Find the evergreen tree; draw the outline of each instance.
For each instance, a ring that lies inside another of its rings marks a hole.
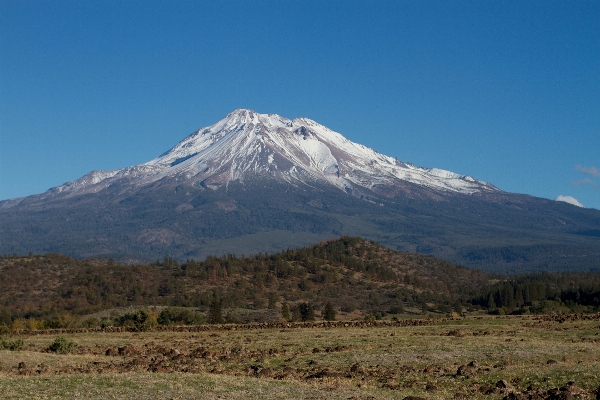
[[[331,303],[328,301],[325,306],[323,310],[323,319],[327,321],[331,321],[335,320],[336,315],[336,311],[333,307]]]
[[[302,322],[303,321],[314,321],[314,310],[313,306],[309,303],[300,303],[298,306]]]
[[[215,297],[211,303],[208,316],[208,322],[212,324],[220,324],[224,322],[224,320],[222,314],[221,301],[219,300]]]
[[[269,292],[268,294],[267,292],[267,297],[268,303],[267,307],[270,309],[274,309],[276,308],[276,304],[278,300],[279,295],[275,292]]]
[[[298,305],[291,307],[291,321],[300,321],[302,320],[302,316],[299,305]]]
[[[282,316],[285,320],[290,321],[291,319],[290,311],[289,307],[287,303],[283,303],[282,306],[281,312]]]
[[[487,303],[488,309],[490,309],[491,310],[496,308],[496,305],[494,299],[493,293],[490,292]]]
[[[524,301],[522,289],[521,288],[517,288],[515,296],[516,307],[520,307],[524,305]]]

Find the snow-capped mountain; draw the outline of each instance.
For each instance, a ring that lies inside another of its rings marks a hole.
[[[0,202],[0,254],[17,254],[57,252],[79,257],[109,257],[128,262],[153,261],[166,255],[180,259],[201,258],[212,254],[272,252],[310,244],[342,235],[360,236],[375,240],[396,249],[429,253],[463,265],[506,273],[513,272],[600,268],[600,248],[597,234],[600,223],[600,212],[545,199],[501,191],[488,183],[444,170],[417,167],[376,152],[306,118],[289,119],[273,114],[259,114],[249,110],[236,110],[214,125],[198,130],[162,155],[145,163],[113,171],[96,171],[44,193]]]
[[[343,136],[312,120],[305,118],[288,119],[276,114],[260,114],[250,110],[237,109],[215,124],[198,130],[162,155],[146,163],[113,171],[94,171],[77,180],[52,189],[53,194],[72,195],[96,192],[118,181],[137,186],[143,186],[165,179],[194,184],[213,189],[226,185],[233,181],[244,181],[250,178],[267,177],[295,185],[301,184],[310,185],[316,182],[327,183],[348,192],[363,188],[385,196],[386,188],[396,187],[404,181],[441,191],[469,194],[481,192],[500,192],[493,185],[470,177],[439,169],[418,167],[379,153],[374,150],[349,140]]]

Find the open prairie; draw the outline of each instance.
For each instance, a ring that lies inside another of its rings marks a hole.
[[[431,319],[366,322],[362,321],[286,323],[176,327],[162,327],[146,332],[132,332],[122,328],[108,328],[104,330],[35,331],[3,336],[4,345],[23,341],[21,350],[0,350],[0,392],[4,398],[154,399],[231,398],[396,399],[412,398],[439,399],[538,399],[597,398],[600,384],[600,314],[557,316],[473,316],[457,319]],[[58,336],[66,340],[56,347]],[[71,341],[77,345],[68,353]]]

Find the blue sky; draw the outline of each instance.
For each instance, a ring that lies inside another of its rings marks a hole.
[[[600,209],[600,7],[599,1],[198,1],[28,1],[0,0],[0,200],[39,193],[98,169],[114,169],[145,162],[161,154],[196,129],[214,123],[236,108],[249,108],[261,113],[275,113],[291,118],[306,116],[380,152],[420,166],[443,168],[490,182],[504,190],[554,199],[560,195],[574,197],[585,206]]]

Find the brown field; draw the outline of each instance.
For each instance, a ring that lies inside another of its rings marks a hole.
[[[490,316],[377,323],[362,322],[246,325],[179,327],[143,332],[77,331],[60,335],[78,344],[74,353],[58,354],[47,350],[59,332],[23,332],[19,335],[4,335],[4,341],[23,339],[24,347],[19,351],[0,350],[0,397],[12,399],[30,398],[43,399],[71,398],[100,399],[184,399],[301,398],[324,399],[402,399],[412,396],[428,399],[538,399],[600,398],[596,392],[600,385],[600,314],[561,316]]]

